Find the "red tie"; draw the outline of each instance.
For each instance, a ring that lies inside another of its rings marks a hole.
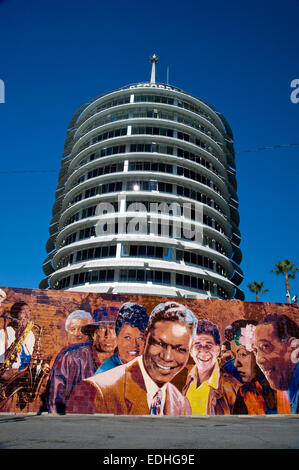
[[[161,411],[162,395],[162,391],[159,389],[156,393],[153,399],[151,407],[151,413],[149,414],[156,415],[160,415],[162,410]]]

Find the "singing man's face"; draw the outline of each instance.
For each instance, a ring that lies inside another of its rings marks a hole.
[[[183,368],[186,364],[188,360],[192,339],[192,334],[190,328],[183,324],[177,321],[159,321],[148,331],[145,342],[143,357],[143,361],[146,371],[155,383],[160,387],[165,383],[170,382]]]

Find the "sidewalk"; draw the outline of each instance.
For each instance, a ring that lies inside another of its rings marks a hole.
[[[126,416],[94,415],[64,415],[8,414],[0,413],[0,449],[299,449],[299,415],[236,416],[178,417]]]

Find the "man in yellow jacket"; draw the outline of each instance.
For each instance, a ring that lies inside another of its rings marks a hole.
[[[228,373],[224,371],[220,368],[217,360],[220,353],[220,334],[217,325],[206,319],[199,320],[196,335],[191,350],[191,355],[195,364],[189,371],[185,385],[183,389],[183,393],[190,403],[193,415],[213,415],[232,414],[233,409],[240,383]]]

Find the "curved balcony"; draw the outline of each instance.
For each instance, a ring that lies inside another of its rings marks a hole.
[[[225,158],[223,154],[215,155],[206,149],[188,141],[174,137],[169,137],[161,135],[145,134],[136,134],[132,135],[127,135],[108,138],[105,140],[87,145],[78,151],[78,153],[74,153],[70,164],[69,171],[78,169],[78,165],[82,160],[82,159],[90,154],[96,153],[106,148],[132,144],[145,143],[151,144],[153,143],[168,146],[174,146],[174,148],[181,148],[194,154],[204,158],[217,168],[218,173],[224,177],[225,177]],[[150,152],[154,154],[163,152]],[[170,154],[165,154],[166,158]],[[124,152],[119,155],[122,155],[127,152]],[[100,158],[104,157],[99,157],[94,160]]]
[[[101,95],[96,99],[84,106],[84,108],[80,113],[76,120],[77,126],[81,125],[84,121],[95,114],[96,108],[100,105],[104,105],[110,101],[120,97],[123,98],[142,94],[166,96],[177,101],[173,106],[179,109],[186,109],[177,102],[187,102],[199,108],[201,112],[199,113],[193,113],[197,116],[204,116],[222,135],[226,135],[227,131],[231,132],[227,122],[219,112],[208,103],[198,98],[188,94],[183,91],[171,86],[162,84],[158,84],[138,83]],[[159,103],[153,102],[145,102],[149,105]],[[110,106],[106,109],[114,108],[114,106]]]
[[[133,162],[165,163],[165,154],[151,153],[146,153],[146,152],[141,155],[137,153],[129,153],[119,154],[103,157],[100,160],[96,159],[86,163],[78,168],[70,175],[65,184],[65,192],[71,191],[73,188],[89,181],[94,177],[90,178],[86,177],[82,182],[78,182],[80,178],[87,175],[89,172],[98,168],[103,168],[109,165],[125,164],[126,160],[130,164]],[[212,184],[217,186],[222,193],[221,197],[225,200],[229,200],[229,194],[224,179],[219,176],[212,170],[202,164],[184,159],[182,162],[182,157],[171,155],[167,155],[167,164],[172,165],[175,172],[171,173],[158,171],[156,172],[162,175],[176,175],[175,169],[179,168],[183,168],[210,180]],[[143,170],[138,170],[138,174],[148,175],[148,170],[141,169]],[[126,172],[128,175],[133,173],[129,168]],[[116,172],[105,173],[100,176],[104,176]],[[192,181],[198,181],[191,178],[186,178]],[[204,185],[209,187],[209,185]]]
[[[159,264],[146,262],[140,263],[138,259],[134,259],[131,264],[125,263],[120,263],[109,264],[109,269],[113,276],[112,278],[101,283],[96,280],[95,282],[99,287],[99,284],[104,284],[104,289],[109,289],[115,285],[114,282],[121,283],[127,281],[121,278],[121,271],[133,269],[134,273],[140,272],[140,281],[145,289],[150,284],[155,286],[159,285],[159,290],[166,286],[167,288],[178,289],[186,287],[185,277],[187,276],[189,284],[192,278],[210,282],[211,289],[215,284],[226,290],[229,295],[233,294],[235,287],[230,281],[209,270],[191,269],[186,270],[182,269],[172,269],[164,263],[163,267]],[[107,266],[104,262],[103,265],[91,265],[91,263],[85,263],[84,265],[75,269],[60,270],[51,276],[50,281],[52,288],[59,288],[59,281],[65,278],[66,276],[72,279],[75,274],[82,276],[82,281],[69,284],[72,290],[75,286],[76,289],[78,285],[86,285],[84,278],[87,273],[90,279],[93,272],[107,272]],[[146,278],[146,273],[167,273],[167,282],[156,282],[153,278],[149,281],[144,282]],[[201,289],[195,287],[190,284],[188,289],[196,295]],[[182,286],[178,280],[178,275],[182,276]],[[135,281],[130,278],[130,283]]]
[[[38,288],[42,290],[45,290],[49,288],[49,280],[47,276],[46,278],[45,278],[39,283],[39,287]]]
[[[216,127],[211,122],[201,115],[196,114],[186,109],[178,107],[173,108],[173,105],[162,103],[153,103],[135,102],[120,105],[97,112],[91,116],[79,126],[76,130],[73,141],[76,142],[90,131],[97,127],[100,128],[111,123],[129,123],[144,122],[146,123],[150,121],[156,127],[158,122],[163,122],[170,126],[180,123],[179,119],[181,118],[190,119],[190,122],[199,123],[205,128],[207,132],[201,131],[219,145],[219,140],[224,146],[225,142],[224,137]],[[134,117],[133,114],[145,108],[148,110],[151,108],[157,112],[157,115],[153,117],[146,116]],[[173,117],[173,119],[166,119],[159,116],[159,113],[167,113]],[[186,124],[188,130],[198,129],[194,125]],[[125,113],[129,116],[126,118],[121,118]],[[120,118],[118,119],[118,114]]]
[[[79,153],[81,150],[90,146],[89,141],[100,134],[101,135],[105,133],[105,131],[110,132],[120,129],[127,128],[127,126],[139,125],[149,127],[151,126],[155,128],[158,127],[164,128],[163,125],[175,132],[187,133],[191,137],[198,138],[209,147],[210,146],[214,147],[216,152],[215,157],[220,159],[223,152],[222,148],[218,142],[208,135],[200,130],[177,121],[169,121],[164,119],[144,118],[129,118],[127,119],[105,124],[90,130],[81,137],[74,143],[72,151],[73,154]],[[130,135],[126,133],[121,135],[123,138],[139,134],[134,134]],[[176,137],[174,137],[167,136],[169,142]],[[154,135],[152,134],[141,134],[144,135]],[[104,139],[105,142],[110,139]]]
[[[233,252],[232,259],[234,261],[238,264],[240,264],[242,260],[242,253],[239,247],[232,243]]]
[[[245,300],[245,296],[243,291],[239,288],[236,286],[234,297],[237,300],[243,301]]]
[[[85,199],[91,199],[97,196],[102,196],[115,192],[124,194],[141,194],[145,196],[150,193],[160,193],[174,196],[175,198],[184,196],[177,192],[178,186],[184,189],[184,191],[194,191],[194,195],[198,193],[209,198],[213,203],[215,209],[215,202],[221,209],[216,209],[217,212],[222,213],[225,217],[229,218],[230,214],[228,202],[212,188],[200,182],[178,175],[155,172],[135,172],[132,171],[124,173],[112,173],[95,177],[85,181],[74,187],[66,194],[62,204],[61,211],[64,212],[67,208],[71,207]],[[117,189],[102,193],[100,192],[92,195],[84,196],[85,192],[92,189],[101,187],[101,185],[112,183],[116,183],[122,180],[122,189]],[[145,190],[141,188],[137,190],[130,190],[126,185],[135,183],[150,182],[157,183],[157,189],[153,189],[150,188]],[[171,185],[172,192],[160,190],[158,188],[159,183]],[[197,201],[191,195],[184,197],[190,201]],[[210,207],[209,203],[203,203],[204,207],[206,205]]]

